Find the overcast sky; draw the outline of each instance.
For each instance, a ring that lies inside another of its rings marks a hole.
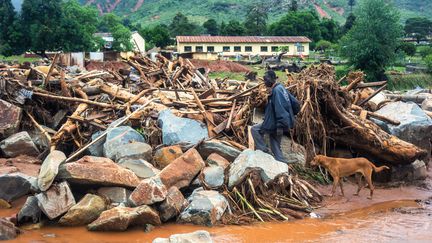
[[[12,0],[12,4],[14,5],[15,9],[19,11],[21,9],[21,5],[23,1],[24,0]]]

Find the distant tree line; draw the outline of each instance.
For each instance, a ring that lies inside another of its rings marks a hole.
[[[0,44],[0,54],[8,56],[17,54],[21,54],[26,51],[32,51],[39,54],[44,54],[46,50],[53,51],[63,51],[67,52],[78,51],[94,51],[100,49],[104,44],[102,39],[94,35],[97,31],[111,32],[115,40],[113,44],[113,49],[121,51],[133,49],[130,41],[131,33],[129,29],[123,25],[122,20],[114,14],[107,14],[100,18],[96,9],[88,6],[83,6],[75,0],[24,0],[22,6],[20,14],[16,12],[10,0],[1,0],[0,5]]]

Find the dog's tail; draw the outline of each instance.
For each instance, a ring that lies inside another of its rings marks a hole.
[[[383,166],[377,167],[371,162],[370,163],[374,170],[374,172],[378,173],[386,169],[391,169],[387,166]]]

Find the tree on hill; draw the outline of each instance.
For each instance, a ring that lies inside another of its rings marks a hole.
[[[246,31],[244,25],[237,21],[233,20],[232,20],[227,23],[226,25],[224,22],[222,22],[220,32],[221,35],[226,36],[241,36],[245,35]]]
[[[348,0],[348,6],[350,7],[350,11],[352,14],[353,8],[355,6],[356,2],[356,0]]]
[[[406,35],[415,38],[418,43],[422,40],[424,40],[428,35],[432,35],[432,21],[426,18],[422,17],[417,17],[415,18],[410,18],[406,20],[405,27],[405,31]]]
[[[212,36],[215,36],[219,35],[219,27],[215,19],[210,19],[205,22],[204,22],[203,26],[206,31],[206,33]]]
[[[163,48],[171,44],[172,44],[172,42],[168,28],[166,25],[164,25],[160,24],[155,26],[152,28],[142,29],[138,32],[146,39],[146,44],[148,49],[154,47],[154,46]]]
[[[268,8],[263,5],[265,4],[259,4],[257,5],[252,5],[248,7],[246,18],[244,24],[246,30],[246,34],[254,36],[261,36],[265,34],[267,28],[268,12]]]
[[[170,32],[173,37],[177,36],[186,35],[196,35],[200,33],[199,29],[197,25],[190,22],[186,16],[179,12],[178,12],[174,18],[169,26]]]
[[[60,37],[62,41],[62,49],[67,52],[80,51],[90,51],[95,50],[97,46],[97,42],[94,34],[97,30],[98,17],[98,13],[96,9],[92,7],[87,6],[83,6],[75,0],[67,0],[62,3],[62,16],[60,24]]]
[[[22,50],[19,43],[22,37],[19,31],[19,25],[15,11],[13,6],[10,0],[3,0],[0,4],[0,53],[2,55],[8,56],[16,54],[21,54]]]
[[[354,14],[352,13],[350,13],[347,18],[345,23],[342,28],[342,33],[345,34],[351,29],[355,22],[356,18]]]
[[[279,21],[275,22],[269,26],[269,34],[277,36],[293,36],[297,35],[302,36],[306,36],[310,38],[314,41],[318,41],[321,39],[320,22],[319,17],[311,11],[298,11],[296,12],[290,12],[280,19]]]
[[[395,9],[393,5],[385,0],[363,0],[360,4],[356,12],[357,19],[353,27],[341,41],[341,52],[350,62],[355,68],[365,71],[369,80],[381,80],[385,79],[385,68],[395,59],[395,52],[400,43],[400,38],[402,35],[402,27],[399,23],[399,12]]]
[[[289,11],[293,11],[294,12],[298,11],[298,4],[297,0],[291,0],[291,3],[289,7]]]
[[[60,33],[62,13],[61,6],[61,0],[24,0],[21,12],[21,25],[25,31],[23,42],[25,49],[31,50],[44,56],[46,50],[56,51],[61,49],[62,46]]]

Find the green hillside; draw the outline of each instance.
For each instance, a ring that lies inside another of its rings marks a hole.
[[[148,25],[160,23],[169,23],[170,21],[177,12],[181,12],[188,16],[194,22],[201,23],[209,18],[213,18],[220,21],[228,21],[232,19],[243,20],[246,8],[254,2],[248,0],[151,0],[79,0],[84,4],[91,4],[95,6],[103,13],[110,12],[114,12],[119,15],[130,18],[133,22],[137,22]],[[343,23],[349,11],[347,4],[347,0],[298,0],[301,9],[315,9],[320,15],[327,15],[341,23]],[[432,0],[393,0],[401,12],[402,21],[410,17],[419,16],[432,17]],[[260,0],[270,8],[269,20],[274,20],[279,18],[288,10],[291,0]]]

